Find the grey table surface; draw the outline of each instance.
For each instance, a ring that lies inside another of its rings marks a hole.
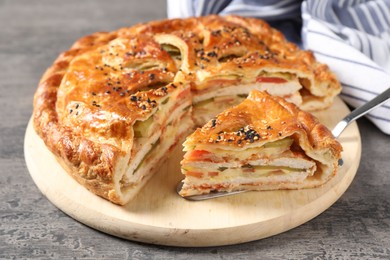
[[[79,37],[98,31],[107,31],[145,21],[166,17],[166,1],[144,0],[140,1],[122,0],[108,1],[100,0],[69,1],[37,0],[0,0],[0,102],[1,106],[0,139],[0,258],[46,258],[133,259],[204,259],[277,259],[281,258],[302,259],[390,259],[390,137],[382,133],[366,119],[361,119],[358,123],[361,132],[363,149],[361,163],[354,181],[347,191],[334,205],[314,219],[290,231],[265,239],[232,246],[203,248],[182,248],[159,246],[128,241],[105,234],[90,228],[69,217],[47,200],[32,181],[25,164],[23,152],[23,140],[26,127],[32,111],[32,98],[41,75],[59,53],[67,49]]]

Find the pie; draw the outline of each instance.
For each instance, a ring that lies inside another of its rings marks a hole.
[[[326,65],[317,62],[311,52],[301,50],[293,44],[286,41],[282,34],[260,20],[235,16],[213,16],[194,18],[156,21],[108,32],[99,32],[80,39],[67,51],[63,52],[42,77],[35,95],[33,117],[35,130],[68,173],[84,186],[96,194],[118,204],[125,204],[133,198],[151,177],[168,152],[196,126],[201,126],[218,113],[243,101],[251,90],[258,89],[282,97],[308,111],[323,109],[331,105],[335,96],[340,92],[340,84]]]
[[[186,152],[182,161],[182,172],[185,176],[180,194],[184,196],[188,196],[208,193],[212,191],[266,190],[312,188],[323,184],[336,174],[342,148],[338,141],[334,138],[330,131],[311,114],[303,111],[293,104],[280,97],[270,95],[265,92],[253,90],[242,103],[221,113],[190,135],[183,144]]]

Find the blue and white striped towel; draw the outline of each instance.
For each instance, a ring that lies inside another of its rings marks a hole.
[[[303,2],[292,0],[264,0],[260,1],[252,0],[221,0],[217,1],[195,0],[168,0],[168,14],[169,18],[206,15],[211,13],[226,14],[236,14],[261,18],[270,22],[290,20],[302,17],[303,21],[302,36],[303,48],[312,50],[318,60],[329,65],[343,85],[341,96],[345,102],[354,107],[362,105],[390,87],[390,0],[308,0]],[[367,117],[385,133],[390,135],[390,101],[383,106],[372,111]],[[295,32],[285,24],[281,23],[277,27],[287,34],[287,38],[294,41],[292,36]]]

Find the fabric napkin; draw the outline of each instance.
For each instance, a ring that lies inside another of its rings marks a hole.
[[[293,41],[307,49],[311,50],[319,61],[327,64],[337,76],[343,87],[341,97],[345,102],[354,107],[362,105],[390,87],[390,0],[308,0],[303,2],[294,0],[264,0],[260,1],[252,0],[221,0],[217,1],[195,0],[168,0],[168,14],[169,18],[196,16],[211,14],[235,14],[265,19],[284,33],[288,39]],[[385,133],[390,135],[390,102],[387,103],[369,113],[367,117]],[[300,31],[300,17],[303,21],[302,32],[302,43],[297,35],[297,24]]]
[[[302,3],[302,16],[303,20],[302,37],[304,48],[312,50],[318,60],[329,65],[340,81],[343,87],[341,96],[344,101],[354,107],[362,105],[390,87],[390,1],[367,1],[363,0],[357,1],[324,0],[320,1],[308,0]],[[388,102],[372,111],[367,117],[385,133],[390,135],[390,103]]]

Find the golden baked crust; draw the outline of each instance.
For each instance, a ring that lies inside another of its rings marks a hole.
[[[196,144],[206,144],[213,143],[221,146],[238,147],[242,147],[249,144],[256,145],[257,142],[260,145],[287,137],[295,134],[305,136],[304,142],[306,146],[316,150],[327,149],[331,149],[335,158],[339,156],[341,149],[339,142],[333,136],[329,129],[318,121],[313,115],[300,109],[295,105],[279,97],[270,95],[265,92],[256,91],[252,91],[247,98],[242,103],[219,114],[202,127],[198,129],[186,139],[184,145],[188,146]],[[244,135],[237,135],[239,129],[248,125],[259,134],[259,138],[253,139],[248,138]]]
[[[133,128],[135,124],[153,117],[153,123],[162,129],[167,124],[168,116],[161,114],[155,116],[169,96],[172,106],[178,107],[191,102],[193,96],[226,86],[255,83],[260,73],[282,72],[293,75],[303,86],[299,92],[303,99],[302,107],[309,109],[321,109],[330,105],[334,96],[340,92],[340,85],[327,66],[316,62],[311,52],[299,50],[294,44],[288,43],[280,33],[261,20],[233,16],[219,17],[214,15],[197,18],[166,20],[141,24],[107,33],[96,33],[78,40],[68,51],[62,53],[42,77],[34,98],[34,127],[50,150],[54,153],[60,162],[75,179],[95,193],[115,203],[124,204],[131,198],[124,198],[118,189],[126,167],[138,150]],[[227,75],[236,75],[234,80],[223,78]]]
[[[223,112],[190,135],[183,144],[184,149],[187,153],[181,163],[183,174],[187,175],[181,194],[185,196],[209,192],[213,190],[229,191],[242,189],[257,190],[312,188],[323,184],[336,174],[338,167],[338,161],[341,157],[342,146],[333,136],[331,132],[311,114],[300,109],[295,105],[279,97],[272,96],[264,92],[253,90],[242,103]],[[235,171],[242,171],[242,167],[248,166],[248,162],[252,160],[261,159],[263,166],[270,166],[273,160],[279,160],[277,166],[288,166],[280,164],[281,156],[285,156],[287,160],[292,159],[306,159],[313,162],[311,168],[315,167],[315,171],[304,179],[297,180],[292,178],[282,181],[277,178],[280,176],[271,176],[271,182],[265,178],[260,178],[253,182],[251,175],[238,175],[240,179],[248,179],[243,183],[234,183],[236,179],[227,177],[220,182],[213,182],[213,178],[207,179],[207,173],[213,176],[223,175],[227,165],[234,165]],[[239,154],[246,150],[261,153],[266,146],[285,139],[292,139],[291,153],[286,154],[285,150],[275,155],[268,154],[258,157],[254,154],[246,158],[229,158],[229,154],[234,153]],[[193,181],[187,177],[195,176],[200,180]],[[219,165],[223,167],[222,171],[217,170]],[[229,151],[228,155],[221,151]],[[203,182],[199,181],[206,176]],[[217,164],[214,168],[212,164]]]

